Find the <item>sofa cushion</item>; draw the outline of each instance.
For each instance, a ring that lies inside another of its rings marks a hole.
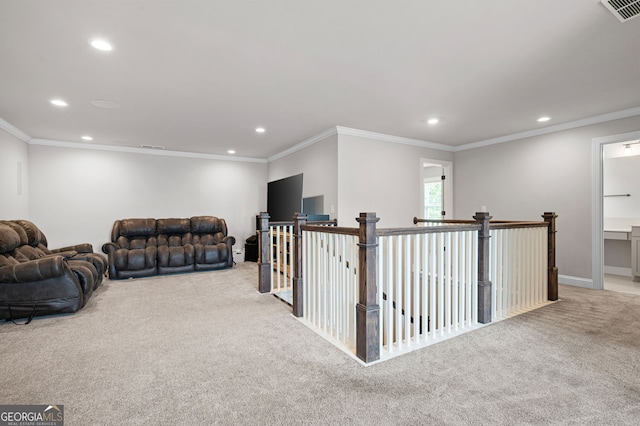
[[[189,219],[157,219],[157,226],[158,236],[157,245],[160,246],[177,247],[191,244],[190,221]]]
[[[191,230],[194,245],[198,244],[207,245],[215,245],[220,243],[227,233],[226,222],[222,219],[211,216],[198,216],[191,218]]]
[[[127,237],[150,236],[157,236],[156,224],[156,220],[151,218],[143,219],[134,218],[136,219],[125,219],[120,221],[119,235]]]
[[[0,224],[0,253],[7,253],[12,251],[21,244],[21,240],[19,234],[13,229],[9,226],[5,224]]]
[[[41,244],[47,245],[46,239],[40,229],[33,223],[27,220],[16,220],[15,223],[22,227],[26,234],[27,238],[27,244],[36,247]]]
[[[118,270],[133,270],[131,271],[145,270],[156,267],[157,248],[154,246],[141,249],[120,249],[115,252],[115,264]]]
[[[19,235],[20,239],[20,245],[24,245],[28,244],[28,237],[24,229],[24,228],[14,221],[0,221],[0,223],[8,226],[14,230]]]

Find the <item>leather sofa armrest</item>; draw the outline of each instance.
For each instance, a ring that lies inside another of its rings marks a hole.
[[[52,254],[47,256],[47,257],[56,256],[61,256],[66,259],[68,259],[72,258],[78,254],[78,252],[73,250],[68,250],[66,251],[52,252]]]
[[[29,282],[61,277],[64,276],[68,269],[65,260],[62,256],[50,256],[21,263],[0,267],[0,282],[13,283]]]
[[[111,253],[114,253],[118,248],[118,246],[113,242],[108,242],[104,244],[103,243],[102,250],[103,252],[108,255]]]
[[[75,251],[78,253],[93,253],[93,246],[89,243],[82,243],[84,244],[80,244],[61,248],[55,249],[51,249],[49,250],[53,253],[57,253],[69,251]]]
[[[236,240],[234,236],[225,236],[227,237],[222,237],[224,238],[220,241],[223,243],[227,243],[231,245],[231,246],[235,244],[236,242]]]

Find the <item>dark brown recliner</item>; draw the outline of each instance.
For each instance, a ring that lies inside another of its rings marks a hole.
[[[77,274],[72,271],[67,261],[63,256],[57,255],[31,260],[18,261],[14,256],[17,248],[21,246],[21,237],[13,228],[0,222],[0,318],[8,320],[45,315],[77,312],[89,299],[91,293],[85,294],[79,281]]]
[[[180,272],[188,272],[194,270],[194,247],[192,243],[191,224],[189,219],[157,219],[157,233],[158,231],[157,245],[158,274]]]
[[[157,274],[157,237],[156,220],[151,218],[143,219],[134,218],[115,221],[112,229],[111,242],[105,243],[101,249],[108,255],[108,271],[110,279],[117,279],[143,277]]]
[[[233,263],[233,256],[232,247],[235,243],[235,237],[227,235],[227,225],[224,219],[211,216],[198,216],[190,218],[191,224],[191,231],[193,244],[195,251],[195,270],[211,270],[232,267]]]
[[[34,223],[27,220],[2,221],[8,225],[14,227],[24,240],[24,234],[28,240],[17,250],[30,260],[53,255],[61,255],[68,260],[73,270],[76,266],[86,269],[92,275],[91,284],[94,291],[102,283],[106,270],[106,260],[103,255],[94,252],[91,244],[87,243],[70,246],[52,250],[48,248],[48,243],[45,235]],[[23,229],[24,233],[15,227],[16,225]]]

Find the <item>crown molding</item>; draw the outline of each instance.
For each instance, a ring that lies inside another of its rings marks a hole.
[[[488,139],[462,145],[455,146],[453,150],[455,152],[478,148],[527,138],[586,126],[614,120],[636,116],[640,115],[640,106],[581,119],[543,128],[521,132],[500,137]]]
[[[366,138],[378,140],[386,142],[408,145],[450,152],[454,151],[455,147],[443,144],[435,143],[422,140],[408,138],[362,130],[339,126],[336,126],[337,130],[340,135],[346,135]]]
[[[120,146],[104,145],[61,141],[42,139],[32,139],[29,143],[31,145],[50,146],[68,148],[106,151],[132,153],[151,155],[177,157],[192,158],[213,160],[260,163],[266,163],[266,159],[247,157],[225,156],[221,155],[197,153],[181,151],[163,150],[147,149],[143,148]]]
[[[316,143],[338,134],[338,127],[333,127],[316,135],[306,139],[274,155],[267,158],[266,162],[271,162],[287,156],[293,153],[303,149]]]
[[[0,117],[0,128],[4,130],[26,143],[30,143],[32,138],[24,132]]]
[[[547,127],[517,133],[456,146],[453,146],[397,136],[339,126],[333,127],[292,146],[276,154],[265,159],[252,157],[239,157],[181,151],[161,150],[146,149],[133,147],[89,144],[32,138],[27,134],[0,117],[0,128],[4,130],[26,143],[34,145],[42,145],[72,148],[87,149],[155,155],[243,162],[268,163],[284,157],[335,135],[346,135],[367,138],[387,142],[415,146],[449,152],[458,152],[522,139],[600,123],[640,115],[640,106]]]

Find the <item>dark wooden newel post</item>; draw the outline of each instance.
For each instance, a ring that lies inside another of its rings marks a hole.
[[[492,308],[491,303],[491,296],[492,284],[489,279],[489,260],[490,250],[489,245],[490,233],[489,224],[491,217],[488,212],[477,212],[473,218],[482,226],[478,238],[478,321],[484,324],[492,322],[491,313]]]
[[[306,224],[308,216],[303,213],[296,213],[294,217],[294,244],[292,256],[293,256],[294,267],[293,290],[293,315],[296,317],[302,317],[304,312],[303,311],[303,273],[302,250],[302,226]]]
[[[360,213],[360,216],[356,219],[359,223],[359,301],[356,306],[356,356],[365,362],[377,361],[380,357],[379,336],[379,306],[377,302],[376,259],[376,250],[377,246],[376,235],[376,224],[379,220],[375,213]]]
[[[554,212],[545,212],[542,216],[548,224],[548,300],[553,301],[558,300],[558,269],[556,266],[556,222],[557,214]]]
[[[259,293],[269,293],[271,290],[271,284],[272,274],[269,250],[270,243],[269,238],[269,214],[265,212],[261,212],[257,217],[258,248],[259,252],[258,269],[258,280]]]

